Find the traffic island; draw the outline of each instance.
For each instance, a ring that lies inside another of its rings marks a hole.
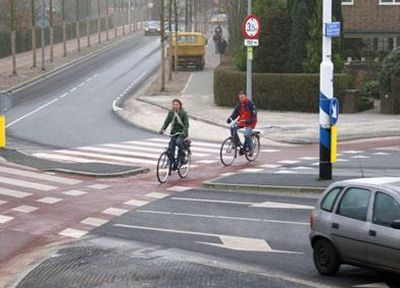
[[[221,177],[204,182],[203,181],[203,186],[207,188],[229,191],[238,191],[242,192],[246,191],[253,192],[278,192],[301,193],[322,193],[328,186],[337,181],[341,181],[356,178],[351,176],[336,176],[331,180],[320,180],[316,174],[286,174],[264,173],[238,173],[229,176]]]
[[[12,149],[0,149],[0,157],[5,159],[5,160],[16,164],[30,167],[49,172],[60,172],[70,174],[93,177],[109,177],[128,176],[132,176],[149,172],[148,168],[138,166],[118,165],[103,163],[70,163],[51,161],[34,157]]]

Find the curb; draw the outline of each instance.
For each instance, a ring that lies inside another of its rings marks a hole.
[[[100,178],[124,177],[131,176],[135,176],[141,174],[145,174],[149,172],[151,170],[148,168],[138,168],[122,172],[112,173],[93,173],[74,170],[65,169],[59,168],[61,169],[54,168],[56,169],[46,169],[43,171],[54,172],[58,172],[73,175],[84,176]]]
[[[118,44],[123,41],[128,40],[134,37],[136,37],[139,35],[131,35],[120,39],[107,45],[99,50],[94,51],[86,55],[76,59],[70,62],[53,69],[31,79],[16,85],[5,90],[5,91],[18,92],[21,90],[37,83],[52,76],[54,76],[65,71],[65,70],[75,66],[79,64],[84,61],[88,60],[108,50],[114,48]]]
[[[243,192],[247,191],[249,192],[272,193],[283,193],[281,192],[290,193],[306,193],[319,194],[325,191],[326,188],[320,187],[295,186],[286,186],[264,185],[240,184],[218,183],[214,182],[221,178],[219,178],[211,180],[202,183],[202,186],[209,189],[223,190],[227,190],[230,192]]]

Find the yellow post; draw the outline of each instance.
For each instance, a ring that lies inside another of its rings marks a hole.
[[[331,163],[336,163],[337,161],[337,144],[338,130],[337,126],[332,126],[331,129]]]
[[[6,148],[6,120],[5,115],[0,115],[0,148]]]

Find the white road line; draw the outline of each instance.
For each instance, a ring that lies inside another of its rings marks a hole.
[[[81,224],[90,225],[88,226],[98,227],[103,225],[109,222],[109,221],[104,219],[92,217],[88,217],[80,222]]]
[[[43,174],[27,171],[19,169],[9,168],[3,166],[2,168],[0,165],[0,172],[8,174],[21,176],[35,179],[39,180],[43,180],[45,181],[58,183],[70,185],[75,185],[81,183],[81,181],[62,177]]]
[[[169,194],[156,192],[152,192],[154,193],[149,193],[145,195],[147,197],[159,199],[161,199],[169,196]]]
[[[11,189],[5,188],[0,187],[0,195],[8,196],[11,197],[20,198],[24,198],[29,196],[33,194],[30,193],[22,192]]]
[[[0,224],[4,224],[14,219],[13,217],[8,216],[4,215],[0,215]]]
[[[78,87],[83,87],[86,83],[87,82],[83,82],[79,84]]]
[[[271,169],[276,169],[282,167],[282,165],[272,164],[263,164],[265,165],[260,165],[257,167]]]
[[[243,168],[245,169],[240,169],[239,172],[246,173],[255,173],[264,171],[264,169],[258,168]]]
[[[71,89],[70,88],[69,93],[71,93],[77,90],[78,88],[79,87],[75,87]]]
[[[227,173],[220,174],[220,176],[225,177],[231,176],[237,174],[233,172],[229,172]]]
[[[390,156],[391,154],[390,153],[382,152],[376,152],[378,153],[374,153],[371,155],[378,156]]]
[[[65,93],[60,96],[59,95],[59,99],[61,99],[69,95],[69,93],[67,92]]]
[[[350,158],[355,159],[371,159],[371,157],[362,155],[355,155],[357,156],[353,156]]]
[[[350,150],[351,151],[347,151],[341,152],[344,154],[359,154],[364,153],[364,151]]]
[[[41,191],[45,191],[47,192],[52,190],[57,189],[57,187],[48,185],[31,182],[20,180],[15,179],[11,178],[1,177],[0,175],[0,183],[2,183],[10,185],[15,186],[32,189]]]
[[[320,159],[317,157],[301,157],[297,159],[309,161],[314,161]]]
[[[111,208],[106,209],[101,212],[104,214],[114,216],[120,216],[125,213],[129,211],[128,210],[116,208],[111,207]]]
[[[186,217],[201,218],[213,219],[228,220],[241,221],[250,222],[254,222],[276,224],[298,225],[301,226],[309,226],[309,223],[305,222],[299,222],[279,220],[275,220],[258,218],[254,218],[232,217],[228,216],[210,215],[188,213],[170,212],[165,211],[143,210],[136,210],[137,213],[153,214],[157,215],[176,216]]]
[[[155,161],[138,158],[114,156],[95,153],[82,152],[78,151],[66,150],[60,150],[56,152],[59,153],[74,155],[87,157],[91,158],[91,161],[86,161],[86,163],[95,162],[109,163],[105,161],[107,160],[111,160],[115,163],[120,162],[119,164],[124,163],[145,164],[155,165],[158,163]]]
[[[8,203],[7,201],[1,200],[0,201],[0,205],[2,205]]]
[[[188,88],[190,83],[191,83],[193,77],[193,73],[190,73],[189,77],[186,84],[185,85],[182,91],[181,90],[181,95],[185,95],[186,92]]]
[[[38,199],[37,202],[39,202],[47,204],[54,204],[62,201],[62,199],[54,197],[43,197],[45,198]]]
[[[133,199],[131,200],[126,202],[123,204],[130,206],[141,207],[146,205],[149,204],[149,201],[146,201]]]
[[[115,149],[102,148],[94,147],[80,147],[76,149],[79,150],[96,152],[112,154],[117,155],[128,156],[141,157],[151,159],[158,159],[159,157],[159,155],[151,153],[144,153],[127,151],[123,151]]]
[[[283,161],[279,161],[278,163],[283,164],[287,164],[291,165],[292,164],[296,164],[300,162],[301,161],[293,160],[281,160]]]
[[[131,141],[122,143],[124,145],[139,145],[139,147],[154,147],[158,148],[162,151],[166,149],[168,146],[168,142],[164,143],[154,143],[143,141]],[[199,152],[212,153],[216,154],[219,153],[219,149],[214,149],[199,147],[196,146],[196,143],[192,143],[192,144],[191,148],[192,152]]]
[[[168,187],[167,191],[178,192],[182,192],[187,191],[193,189],[192,187],[176,186],[174,186],[169,188]]]
[[[280,152],[280,150],[274,149],[262,149],[261,152],[264,153],[275,153]]]
[[[337,159],[336,162],[349,162],[349,160],[347,159]],[[318,164],[319,166],[319,163]]]
[[[217,160],[200,160],[195,162],[198,164],[214,164],[220,162]]]
[[[36,207],[25,205],[24,205],[11,209],[14,211],[27,214],[35,211],[39,209],[40,208]]]
[[[6,125],[6,128],[8,128],[14,125],[24,119],[35,114],[45,108],[51,105],[59,100],[58,98],[57,98],[41,106],[19,118],[13,121]]]
[[[293,170],[313,170],[316,168],[303,166],[300,166],[291,168]]]
[[[77,239],[82,237],[86,235],[89,232],[82,230],[70,228],[68,228],[58,233],[58,235],[66,237],[73,238]]]
[[[77,190],[71,190],[63,192],[62,193],[62,194],[70,196],[74,196],[75,197],[87,194],[88,193],[83,191]]]
[[[221,145],[221,144],[205,142],[201,141],[193,141],[192,145],[195,146],[199,146],[210,147],[220,149]],[[166,139],[160,138],[153,138],[149,139],[146,139],[149,141],[163,143],[168,143],[169,141],[169,139],[165,138]]]
[[[281,170],[273,172],[275,174],[296,174],[296,173],[295,171],[285,170]]]
[[[97,190],[103,190],[108,188],[112,186],[109,185],[101,184],[93,184],[95,185],[90,185],[86,187]]]
[[[82,158],[67,156],[54,154],[42,153],[37,153],[32,155],[39,158],[43,158],[47,159],[64,161],[69,162],[88,163],[96,162],[91,160]],[[58,153],[58,151],[54,151],[57,153]]]

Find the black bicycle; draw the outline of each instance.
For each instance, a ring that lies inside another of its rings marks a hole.
[[[168,148],[161,154],[158,161],[157,166],[156,172],[158,181],[162,184],[165,183],[174,170],[174,167],[176,167],[176,170],[181,178],[186,178],[190,171],[191,165],[191,159],[192,153],[190,147],[190,140],[185,140],[184,145],[185,148],[184,151],[185,154],[183,163],[177,163],[176,151],[172,151]],[[172,138],[180,135],[182,133],[177,133],[173,135],[166,135]]]
[[[260,131],[253,131],[251,136],[251,140],[253,144],[253,152],[251,156],[249,151],[247,150],[240,138],[237,132],[234,136],[228,137],[222,144],[220,150],[220,157],[221,161],[224,166],[228,166],[232,165],[235,160],[237,159],[238,155],[240,156],[244,155],[246,159],[250,162],[255,161],[258,157],[260,150]],[[236,120],[232,120],[231,125],[232,127],[239,124]]]

